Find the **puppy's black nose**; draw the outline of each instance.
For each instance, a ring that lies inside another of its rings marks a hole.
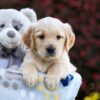
[[[15,32],[13,31],[8,31],[7,35],[9,36],[7,37],[14,38],[15,36]]]
[[[55,49],[51,44],[50,46],[46,48],[47,53],[51,55],[53,55],[55,53]]]

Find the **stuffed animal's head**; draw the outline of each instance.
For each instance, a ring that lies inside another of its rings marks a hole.
[[[30,25],[31,23],[37,21],[35,12],[31,9],[27,8],[24,8],[26,9],[22,9],[21,11],[18,11],[14,9],[4,9],[0,10],[0,45],[9,49],[13,49],[17,47],[21,44],[21,38],[23,34],[27,29]]]

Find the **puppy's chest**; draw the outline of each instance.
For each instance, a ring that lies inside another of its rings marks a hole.
[[[49,67],[51,66],[51,63],[49,63],[41,62],[43,63],[39,62],[35,62],[35,65],[39,72],[47,72]]]

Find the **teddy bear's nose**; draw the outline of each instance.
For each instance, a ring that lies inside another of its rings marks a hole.
[[[10,31],[7,33],[8,37],[13,38],[15,37],[15,32],[14,31]]]

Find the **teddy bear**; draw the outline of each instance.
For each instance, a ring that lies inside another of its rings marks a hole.
[[[35,11],[29,8],[24,8],[19,11],[15,9],[1,9],[0,12],[0,69],[5,69],[13,67],[19,67],[23,60],[23,58],[25,55],[26,48],[25,47],[23,44],[22,37],[24,33],[30,25],[31,23],[35,23],[37,20],[36,14]]]

